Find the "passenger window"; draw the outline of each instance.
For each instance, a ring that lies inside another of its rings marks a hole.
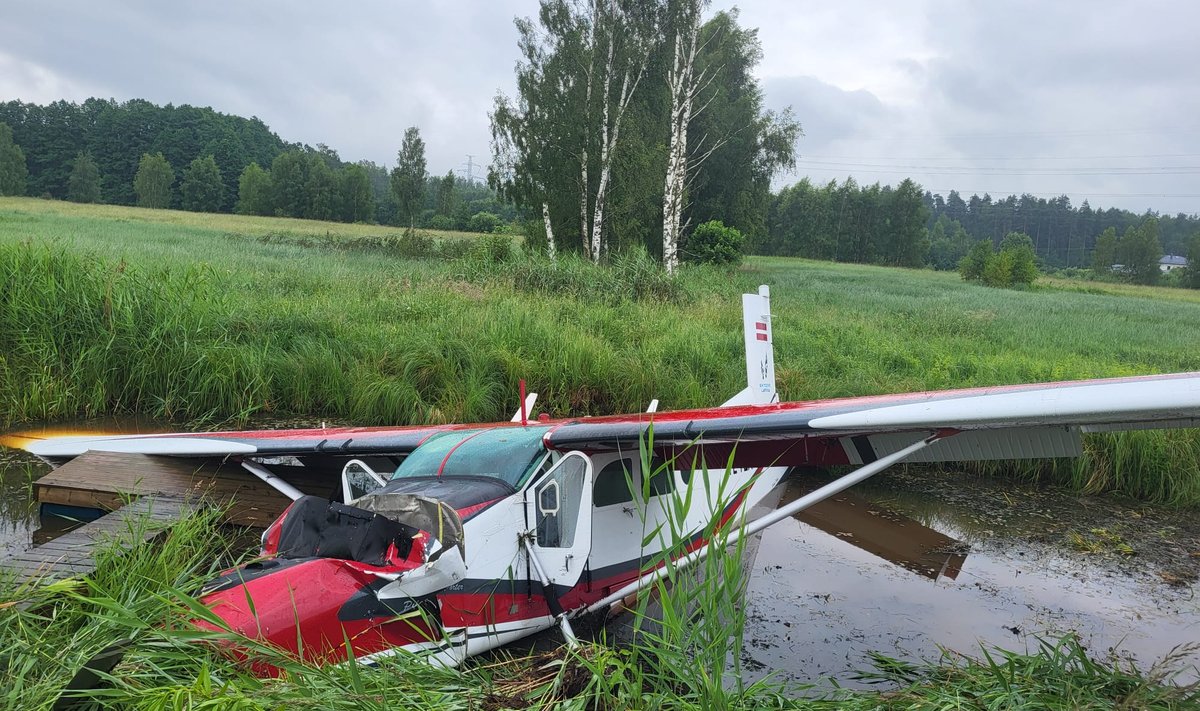
[[[630,481],[637,487],[637,482],[632,473],[634,469],[634,463],[632,459],[627,458],[615,460],[606,465],[595,478],[593,498],[595,508],[633,501],[633,494],[630,488]]]
[[[675,479],[674,472],[664,459],[657,457],[653,457],[650,463],[651,469],[651,475],[649,491],[650,496],[657,496],[670,493],[674,488]]]
[[[593,494],[594,506],[601,507],[634,501],[634,491],[640,498],[642,491],[642,479],[636,475],[641,462],[632,458],[624,458],[615,460],[606,465],[596,477]],[[648,489],[649,497],[658,496],[672,492],[675,486],[674,472],[663,459],[656,457],[651,461],[652,473]]]

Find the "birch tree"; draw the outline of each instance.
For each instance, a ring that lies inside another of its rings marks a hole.
[[[702,112],[693,110],[688,130],[690,151],[693,157],[685,195],[685,223],[698,224],[717,219],[742,231],[751,243],[766,239],[766,217],[772,177],[795,166],[795,143],[803,133],[790,108],[777,112],[766,110],[763,92],[753,72],[762,58],[762,48],[755,29],[739,25],[737,10],[717,12],[702,25],[695,71],[704,75],[699,101]]]
[[[421,210],[428,176],[426,168],[425,144],[417,127],[410,127],[406,130],[397,158],[397,166],[391,172],[391,186],[398,202],[401,219],[407,221],[411,230],[415,225],[415,221]]]
[[[134,179],[134,190],[138,197],[138,205],[143,207],[158,208],[169,208],[172,198],[171,187],[175,179],[174,171],[162,153],[149,154],[144,152],[140,160],[138,169]]]
[[[529,215],[536,213],[540,216],[548,255],[556,254],[554,221],[570,220],[570,204],[579,205],[579,198],[569,198],[572,193],[587,201],[586,164],[587,148],[581,144],[586,133],[580,117],[586,114],[586,101],[578,90],[585,83],[580,80],[591,33],[586,6],[564,0],[543,0],[538,19],[518,18],[516,22],[522,59],[517,68],[517,95],[514,100],[502,94],[496,97],[491,117],[493,160],[489,175],[490,184]],[[577,184],[581,164],[585,182]],[[580,244],[587,245],[585,232]]]
[[[656,254],[662,244],[670,267],[677,263],[679,243],[690,225],[718,218],[757,239],[764,234],[771,173],[789,164],[798,127],[786,113],[776,117],[763,109],[762,93],[752,71],[762,52],[755,31],[738,27],[735,13],[717,13],[707,22],[701,17],[710,0],[540,0],[537,17],[517,20],[521,57],[516,70],[516,93],[497,97],[492,114],[493,158],[489,180],[527,219],[529,232],[545,234],[547,249],[579,251],[593,261],[626,246],[643,245]]]
[[[599,261],[605,247],[609,201],[623,125],[644,74],[660,28],[661,0],[542,0],[537,22],[520,18],[517,23],[523,59],[517,70],[518,98],[514,101],[499,95],[492,115],[493,141],[493,185],[529,211],[540,208],[550,250],[554,222],[578,221],[580,249],[594,261]],[[567,186],[574,186],[573,197],[565,201]]]
[[[704,82],[704,72],[696,73],[696,61],[700,47],[701,14],[708,0],[684,0],[679,4],[673,40],[673,56],[667,79],[670,101],[669,149],[663,193],[663,230],[662,263],[667,272],[674,272],[679,266],[678,249],[687,180],[689,169],[688,132],[696,99]]]
[[[26,191],[27,166],[25,156],[21,148],[13,142],[13,131],[5,122],[0,122],[0,195],[24,195]]]
[[[648,65],[651,49],[660,36],[659,28],[663,11],[660,6],[649,3],[619,3],[615,0],[595,0],[593,7],[593,39],[604,38],[607,42],[603,74],[603,89],[600,99],[600,132],[601,136],[598,183],[596,188],[592,216],[592,233],[589,252],[593,262],[600,260],[604,230],[605,213],[612,175],[613,160],[617,150],[622,122]],[[614,79],[620,74],[620,88],[616,91]],[[593,43],[593,56],[598,47]],[[618,54],[618,43],[622,51]]]

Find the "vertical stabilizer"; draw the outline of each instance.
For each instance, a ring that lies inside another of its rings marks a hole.
[[[757,294],[743,294],[743,319],[747,388],[729,400],[725,405],[748,404],[765,404],[777,400],[773,351],[773,333],[771,321],[769,287],[763,284]]]

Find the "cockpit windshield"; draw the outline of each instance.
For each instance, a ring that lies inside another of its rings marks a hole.
[[[483,476],[498,478],[518,488],[545,453],[541,439],[549,427],[498,427],[484,430],[463,430],[441,433],[433,436],[416,449],[402,462],[393,475],[393,479],[416,477]]]

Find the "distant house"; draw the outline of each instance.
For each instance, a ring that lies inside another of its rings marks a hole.
[[[1159,261],[1159,267],[1161,271],[1165,273],[1178,269],[1186,268],[1188,265],[1188,261],[1185,257],[1173,255],[1164,255]]]

